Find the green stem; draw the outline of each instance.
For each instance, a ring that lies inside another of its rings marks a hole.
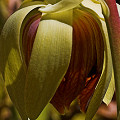
[[[114,45],[113,44],[113,43],[110,30],[109,25],[106,19],[107,28],[108,28],[109,39],[111,50],[113,64],[114,74],[115,82],[116,94],[117,108],[117,114],[119,114],[120,110],[120,52],[118,55],[116,51],[117,51]]]
[[[117,114],[119,118],[120,108],[120,33],[119,35],[120,31],[120,21],[118,12],[116,4],[116,1],[114,0],[99,0],[101,3],[103,13],[107,27],[108,31],[110,46],[111,50],[112,58],[114,73],[115,83],[116,93],[117,109]],[[107,13],[110,12],[110,16],[107,15],[106,13]],[[105,3],[106,1],[107,5]],[[107,6],[108,4],[108,8]]]
[[[115,83],[116,93],[117,109],[117,114],[119,117],[120,109],[120,33],[119,35],[120,31],[120,21],[117,8],[116,5],[116,1],[114,0],[105,0],[109,8],[110,12],[110,16],[108,17],[106,17],[105,13],[104,15],[108,31],[110,45],[112,57],[113,65],[114,73]]]

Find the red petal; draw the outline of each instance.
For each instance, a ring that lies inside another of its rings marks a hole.
[[[23,50],[24,55],[26,64],[28,66],[32,50],[33,45],[35,38],[37,30],[40,20],[41,15],[40,14],[36,14],[30,18],[26,23],[24,27],[22,38]]]
[[[64,78],[51,101],[51,102],[56,108],[60,113],[64,113],[65,108],[69,108],[69,106],[71,103],[86,87],[87,77],[89,77],[95,74],[101,73],[102,66],[103,62],[103,39],[101,31],[99,26],[95,19],[87,12],[85,12],[81,10],[76,9],[75,11],[74,9],[73,30],[73,46],[71,59],[69,67],[65,76],[64,77]],[[92,82],[93,86],[96,86],[96,82]],[[88,91],[86,92],[91,92],[87,89]],[[87,85],[88,88],[90,86],[88,85]],[[98,79],[95,80],[98,81]]]
[[[78,97],[78,102],[80,106],[81,110],[85,112],[87,108],[87,106],[89,103],[91,96],[92,96],[96,86],[100,77],[100,74],[96,75],[95,76],[90,78],[86,83],[86,86],[85,87]]]

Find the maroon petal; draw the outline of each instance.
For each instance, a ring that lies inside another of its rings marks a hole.
[[[36,14],[29,19],[26,23],[24,27],[22,38],[22,40],[23,52],[26,64],[28,66],[30,59],[31,54],[33,45],[37,31],[38,26],[40,21],[41,16],[42,15],[38,13]]]
[[[82,91],[78,97],[78,102],[80,106],[81,110],[85,112],[90,101],[90,99],[92,96],[96,86],[100,77],[100,74],[96,74],[96,75],[91,76],[93,77],[87,78],[87,81],[85,87]]]
[[[63,114],[64,113],[66,108],[70,108],[69,107],[71,103],[75,98],[79,96],[80,102],[81,103],[86,105],[80,105],[81,107],[86,106],[87,102],[89,99],[94,90],[95,87],[99,79],[101,71],[102,71],[103,59],[103,50],[104,52],[103,45],[103,37],[100,28],[98,24],[94,18],[90,13],[77,9],[75,9],[73,15],[74,15],[73,24],[73,42],[71,59],[69,67],[65,76],[51,101],[51,102],[59,112]],[[84,99],[80,97],[83,93],[85,99],[86,94],[84,94],[84,91],[88,91],[86,92],[89,93],[89,97],[86,97],[85,103],[84,100]],[[90,79],[88,83],[88,81],[89,77],[93,77],[93,75],[95,75],[95,79]]]

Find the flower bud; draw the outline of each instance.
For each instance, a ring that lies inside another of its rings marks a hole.
[[[77,98],[79,104],[82,111],[86,112],[89,103],[90,101],[90,108],[94,102],[91,98],[95,99],[96,104],[95,109],[92,114],[89,118],[95,113],[97,108],[101,102],[112,76],[112,66],[111,55],[108,40],[108,35],[106,26],[102,27],[105,25],[104,18],[100,22],[100,17],[96,13],[89,9],[79,5],[83,0],[75,0],[73,3],[73,0],[62,0],[57,3],[54,0],[52,5],[42,2],[37,2],[33,1],[30,3],[26,0],[20,10],[19,10],[10,17],[4,26],[0,40],[0,53],[1,51],[0,58],[1,58],[0,65],[0,69],[3,75],[8,92],[13,102],[17,108],[23,120],[27,120],[29,118],[32,120],[36,119],[48,103],[48,102],[52,103],[57,110],[61,113],[65,113],[65,109],[68,109],[72,101]],[[96,101],[100,98],[99,102],[97,103]],[[100,9],[98,13],[102,13]],[[98,99],[96,96],[97,93]]]

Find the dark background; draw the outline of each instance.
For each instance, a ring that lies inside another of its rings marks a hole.
[[[120,4],[120,0],[116,0],[117,3]]]

